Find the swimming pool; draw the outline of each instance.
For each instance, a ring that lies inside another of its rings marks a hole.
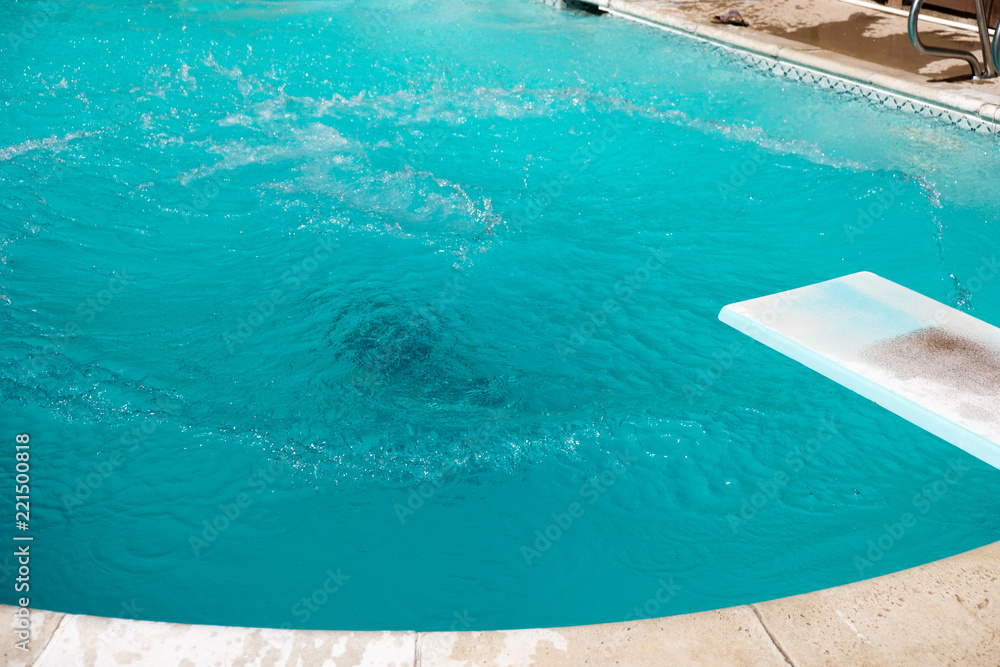
[[[301,628],[463,630],[580,624],[682,613],[792,594],[874,576],[1000,539],[996,494],[999,472],[743,337],[716,320],[721,305],[866,269],[1000,325],[1000,280],[992,280],[994,206],[987,186],[998,160],[996,140],[751,70],[729,51],[617,20],[560,11],[536,2],[445,2],[246,2],[76,7],[53,1],[0,8],[4,25],[22,26],[0,43],[9,76],[2,77],[0,252],[0,438],[32,434],[32,607],[179,622]],[[0,601],[16,600],[8,556]],[[14,487],[13,453],[2,484]],[[906,512],[917,520],[899,533]]]

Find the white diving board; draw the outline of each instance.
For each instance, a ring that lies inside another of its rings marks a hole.
[[[721,321],[863,396],[993,466],[1000,469],[1000,329],[867,271],[804,287],[724,306],[718,317]]]

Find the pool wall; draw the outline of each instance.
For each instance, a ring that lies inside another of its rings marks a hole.
[[[301,665],[382,665],[453,667],[465,665],[644,665],[662,664],[697,665],[995,665],[1000,662],[1000,546],[1000,541],[947,559],[873,579],[788,598],[692,614],[619,623],[559,628],[479,632],[354,632],[281,630],[172,624],[96,617],[32,610],[30,653],[15,649],[16,635],[8,630],[0,640],[0,656],[7,667],[41,667],[173,665],[185,666],[218,665],[290,666]],[[12,629],[17,622],[14,607],[0,606]]]

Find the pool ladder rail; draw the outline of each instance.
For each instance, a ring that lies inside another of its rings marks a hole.
[[[997,77],[1000,66],[1000,20],[995,28],[991,46],[986,14],[983,0],[975,0],[975,5],[978,31],[981,43],[983,60],[982,64],[973,52],[956,49],[932,47],[925,45],[920,39],[917,26],[919,15],[925,0],[913,0],[908,19],[908,29],[909,39],[918,53],[925,55],[960,59],[966,61],[972,69],[972,79],[987,79]]]

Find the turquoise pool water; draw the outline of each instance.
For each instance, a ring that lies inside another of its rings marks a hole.
[[[14,531],[14,434],[31,434],[31,606],[72,612],[186,622],[301,628],[446,630],[580,624],[689,612],[792,594],[890,572],[1000,539],[999,472],[737,333],[715,319],[724,304],[865,269],[1000,325],[1000,279],[995,278],[997,140],[759,73],[727,51],[616,19],[560,11],[536,2],[186,2],[77,4],[53,0],[0,5],[0,63],[0,434],[7,541]],[[0,562],[0,601],[15,602],[13,558]]]

